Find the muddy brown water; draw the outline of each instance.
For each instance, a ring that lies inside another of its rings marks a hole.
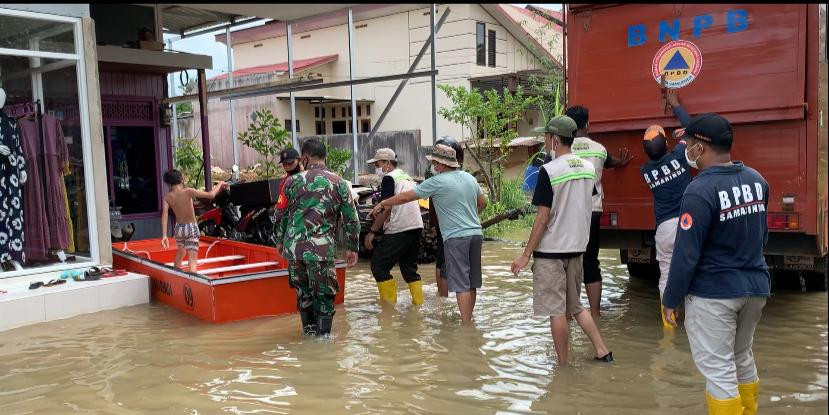
[[[142,305],[30,326],[0,333],[0,414],[323,414],[327,413],[442,414],[620,414],[704,413],[704,380],[693,365],[684,329],[672,336],[664,334],[658,315],[658,295],[654,281],[629,278],[615,251],[602,251],[602,266],[605,282],[600,330],[617,360],[611,365],[592,362],[590,343],[574,323],[571,332],[571,367],[557,366],[547,319],[532,317],[531,277],[527,271],[516,279],[509,271],[511,260],[521,252],[518,244],[488,241],[484,246],[484,288],[479,292],[474,328],[461,327],[454,298],[437,298],[432,265],[423,267],[425,305],[414,308],[401,280],[397,307],[379,307],[376,287],[365,261],[349,271],[345,304],[337,308],[332,339],[307,338],[300,334],[298,316],[292,315],[219,325],[207,324],[161,304]],[[755,338],[755,352],[761,381],[760,414],[826,414],[827,405],[827,293],[777,292],[766,308]]]

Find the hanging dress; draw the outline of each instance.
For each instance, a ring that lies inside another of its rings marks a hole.
[[[7,116],[0,108],[0,145],[8,148],[11,153],[7,156],[0,154],[0,263],[12,260],[19,262],[25,262],[24,247],[24,203],[22,191],[24,185],[25,163],[17,121],[12,117]]]

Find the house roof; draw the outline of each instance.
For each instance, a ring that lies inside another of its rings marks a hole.
[[[563,16],[562,12],[557,11],[547,8],[539,6],[533,5],[527,5],[526,9],[534,14],[538,15],[559,25],[561,25],[563,21]]]
[[[233,72],[233,77],[238,77],[247,75],[274,72],[288,72],[288,61],[275,64],[265,65],[235,70]],[[293,61],[293,71],[299,71],[313,68],[338,60],[338,54],[337,54],[323,56],[304,59],[298,59]],[[224,79],[229,75],[225,73],[212,78],[210,80]]]
[[[292,26],[292,33],[297,34],[342,25],[347,21],[347,6],[340,9],[290,22]],[[286,36],[286,20],[274,20],[262,25],[232,32],[232,44],[236,44],[253,42],[278,37]],[[429,7],[429,4],[359,4],[352,7],[353,18],[355,23],[361,21],[398,13],[406,12],[415,9]],[[216,42],[225,43],[226,39],[225,34],[217,34],[215,38]]]
[[[533,20],[540,24],[544,25],[551,24],[552,29],[558,32],[562,32],[561,21],[561,13],[559,12],[548,9],[530,5],[525,8],[518,7],[510,4],[502,4],[505,10],[508,9]]]
[[[546,59],[553,63],[559,67],[563,66],[560,61],[545,47],[535,33],[531,31],[514,18],[510,11],[506,8],[515,6],[503,4],[479,4],[485,10],[514,37],[537,58],[542,61]],[[560,31],[560,27],[556,24],[551,25]],[[524,10],[526,9],[515,8],[519,10]]]
[[[513,17],[512,13],[520,14],[532,20],[538,24],[545,25],[552,23],[552,29],[558,32],[562,30],[559,22],[547,20],[543,15],[547,14],[554,18],[562,16],[560,12],[544,9],[545,13],[541,13],[507,4],[479,4],[486,10],[503,26],[539,59],[546,58],[561,65],[558,61],[542,43],[535,33]],[[232,32],[232,43],[236,44],[253,42],[287,35],[285,21],[272,21],[262,25]],[[292,33],[296,34],[340,25],[344,24],[343,10],[338,10],[292,23]],[[395,4],[361,4],[353,8],[354,22],[358,21],[404,11],[428,5],[410,4],[405,5]],[[226,34],[216,34],[215,40],[222,43],[226,42]]]

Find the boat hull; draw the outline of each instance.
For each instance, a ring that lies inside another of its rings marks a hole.
[[[113,243],[113,262],[115,267],[146,275],[151,278],[151,292],[154,299],[203,320],[215,323],[229,322],[296,312],[296,292],[289,285],[287,261],[276,253],[276,248],[208,237],[200,237],[198,272],[194,274],[171,266],[175,256],[176,248],[172,239],[170,249],[162,249],[160,239]],[[335,305],[344,302],[345,280],[345,264],[338,261],[336,265],[336,274],[340,289],[335,298]]]

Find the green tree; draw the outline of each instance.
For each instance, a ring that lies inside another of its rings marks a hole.
[[[195,188],[200,188],[204,182],[203,161],[203,152],[196,139],[192,138],[179,138],[176,149],[174,164],[177,169],[182,172],[187,186]]]
[[[352,158],[352,152],[347,150],[342,150],[335,147],[331,147],[328,143],[324,143],[326,150],[326,158],[325,162],[326,166],[329,170],[334,172],[341,177],[345,177],[346,172],[349,167],[349,162]]]
[[[517,137],[516,124],[522,119],[528,107],[538,102],[538,98],[525,96],[522,88],[518,86],[513,94],[506,88],[500,93],[495,90],[488,90],[482,93],[476,88],[468,89],[463,86],[438,85],[452,103],[452,107],[443,107],[437,112],[447,120],[461,125],[463,129],[469,130],[469,136],[463,143],[466,149],[465,154],[470,154],[481,168],[480,172],[489,191],[491,200],[495,203],[500,202],[503,178],[503,168],[500,163],[509,157],[511,150],[508,144]]]
[[[264,178],[270,178],[276,177],[281,168],[278,164],[278,156],[280,152],[290,141],[290,133],[282,127],[281,123],[267,107],[253,113],[254,122],[249,125],[248,130],[239,134],[238,139],[246,146],[257,152],[262,158],[260,161],[264,169]]]

